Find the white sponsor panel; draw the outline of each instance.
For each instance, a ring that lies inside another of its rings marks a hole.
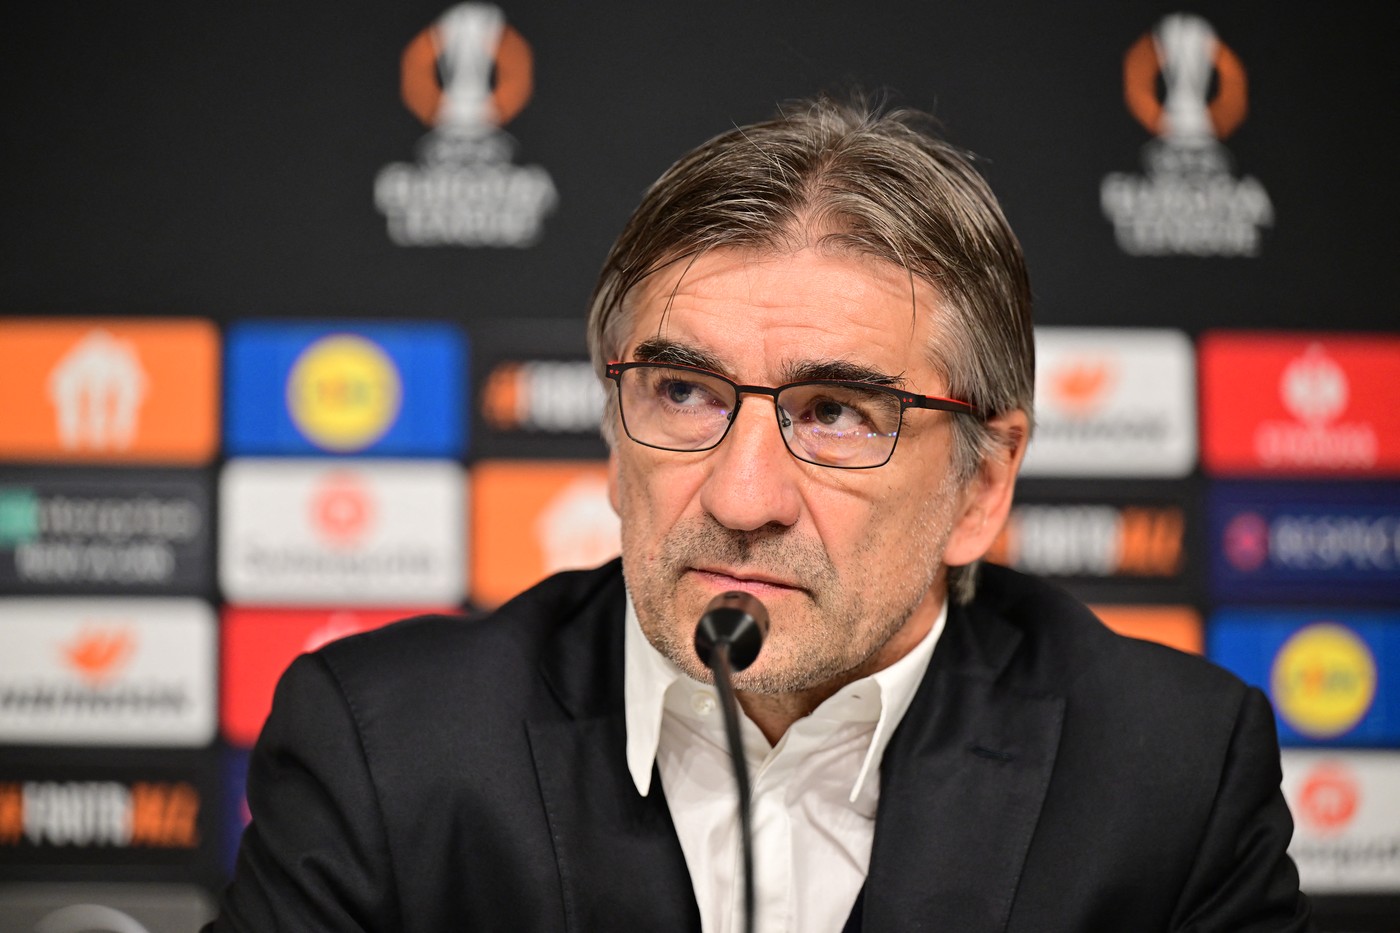
[[[13,926],[6,928],[29,933],[187,933],[214,919],[215,907],[206,891],[191,885],[136,883],[93,884],[51,883],[0,884],[0,916]]]
[[[226,597],[234,602],[333,605],[439,605],[460,602],[465,588],[465,479],[459,465],[445,461],[247,459],[234,459],[224,468],[220,490],[220,581]]]
[[[37,598],[0,598],[0,718],[0,741],[14,743],[92,745],[203,746],[213,739],[216,723],[216,623],[212,609],[201,600],[172,598]]]
[[[1022,471],[1026,476],[1103,477],[1182,477],[1194,469],[1197,453],[1194,350],[1186,335],[1174,329],[1036,328],[1036,428]]]
[[[1400,893],[1400,751],[1334,751],[1289,749],[1282,752],[1283,789],[1296,823],[1289,853],[1298,866],[1302,888],[1312,894]]]

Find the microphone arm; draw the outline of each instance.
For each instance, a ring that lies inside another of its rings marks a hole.
[[[745,932],[753,933],[755,910],[750,781],[739,729],[738,706],[731,681],[732,675],[747,668],[757,658],[768,628],[768,614],[761,601],[742,590],[722,593],[713,599],[702,616],[695,632],[695,648],[698,656],[712,671],[722,707],[726,735],[738,792],[739,818],[744,869]]]

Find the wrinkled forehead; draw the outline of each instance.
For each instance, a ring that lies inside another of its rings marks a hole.
[[[728,269],[739,263],[766,270],[765,283],[770,293],[750,292],[752,301],[781,301],[781,289],[773,289],[774,279],[781,282],[783,276],[770,274],[790,265],[794,283],[803,285],[806,272],[796,261],[804,252],[821,257],[849,260],[863,271],[873,296],[882,302],[896,302],[909,310],[904,322],[908,333],[912,338],[920,314],[932,316],[943,299],[934,281],[858,239],[836,230],[820,236],[796,237],[758,244],[724,244],[664,258],[626,292],[605,328],[605,346],[616,355],[646,318],[663,331],[670,319],[680,292],[704,291],[709,285],[705,277],[713,274],[719,258]]]

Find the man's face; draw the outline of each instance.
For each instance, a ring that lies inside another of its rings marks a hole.
[[[908,410],[892,460],[876,469],[840,470],[798,461],[785,448],[770,397],[746,394],[725,440],[713,450],[687,453],[652,449],[629,440],[619,424],[611,460],[613,500],[621,518],[623,567],[642,628],[657,648],[697,680],[708,678],[692,647],[696,623],[713,596],[729,590],[748,590],[768,607],[772,625],[758,661],[735,678],[737,688],[765,694],[797,692],[882,668],[907,652],[929,629],[943,599],[942,549],[965,504],[951,467],[951,413]],[[946,385],[926,360],[937,293],[893,264],[851,255],[828,255],[809,248],[783,256],[721,248],[689,264],[676,262],[643,281],[629,297],[633,320],[621,359],[703,363],[738,383],[774,386],[814,373],[859,371],[898,378],[896,385],[924,395],[945,395]]]

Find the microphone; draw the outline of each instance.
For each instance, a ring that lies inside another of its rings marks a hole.
[[[713,673],[723,712],[726,735],[737,787],[744,871],[745,932],[752,933],[754,926],[754,860],[752,846],[751,808],[751,788],[738,725],[738,708],[731,681],[732,674],[747,668],[756,660],[769,627],[768,611],[757,598],[744,591],[729,591],[716,596],[708,605],[697,626],[694,642],[698,657]]]
[[[744,591],[731,591],[718,595],[710,602],[700,620],[695,633],[695,649],[703,664],[713,669],[715,651],[721,645],[728,646],[729,670],[736,673],[745,670],[756,660],[769,627],[769,617],[766,609],[757,598]]]

